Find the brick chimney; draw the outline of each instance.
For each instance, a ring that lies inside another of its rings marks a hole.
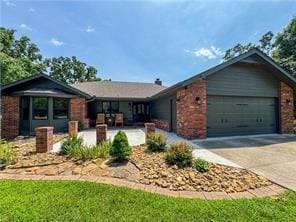
[[[154,83],[161,86],[162,85],[162,81],[158,78],[157,78]]]

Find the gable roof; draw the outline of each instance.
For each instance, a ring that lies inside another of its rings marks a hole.
[[[142,99],[146,99],[154,95],[167,88],[167,87],[155,84],[156,83],[148,83],[130,82],[108,81],[95,81],[93,82],[83,82],[71,85],[72,86],[77,89],[87,93],[88,94],[97,98],[106,99]]]
[[[207,77],[229,66],[245,59],[253,55],[257,55],[258,56],[267,64],[268,64],[278,71],[278,72],[285,81],[294,88],[296,89],[296,79],[290,75],[288,71],[283,68],[271,58],[259,50],[255,48],[253,48],[247,52],[240,55],[227,61],[213,67],[207,70],[193,76],[183,81],[179,82],[168,88],[162,91],[157,94],[153,95],[153,99],[163,95],[168,94],[178,89],[186,86],[192,83],[198,79],[203,77]]]
[[[6,84],[1,86],[1,91],[3,91],[16,86],[36,80],[40,78],[44,78],[57,84],[65,88],[71,92],[78,95],[88,98],[92,97],[86,93],[75,88],[69,85],[56,80],[53,78],[43,73],[39,73],[41,74],[38,74],[16,81],[12,83]]]

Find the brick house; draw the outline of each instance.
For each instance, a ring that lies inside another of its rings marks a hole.
[[[178,135],[188,139],[202,138],[219,136],[280,133],[292,133],[294,117],[294,99],[296,87],[296,80],[269,57],[255,48],[248,52],[174,85],[170,87],[163,87],[159,78],[153,83],[138,83],[109,81],[87,82],[68,85],[61,83],[44,74],[39,74],[1,87],[1,137],[11,138],[21,135],[34,134],[34,129],[39,126],[53,126],[56,132],[66,130],[68,120],[78,120],[85,128],[94,127],[97,113],[105,113],[106,118],[112,122],[115,113],[123,113],[125,125],[141,125],[145,122],[154,122],[158,128],[174,132]]]

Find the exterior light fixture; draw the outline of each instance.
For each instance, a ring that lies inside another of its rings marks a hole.
[[[196,97],[195,99],[198,105],[201,104],[201,100],[200,97]]]

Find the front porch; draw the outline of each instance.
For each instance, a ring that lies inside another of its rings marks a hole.
[[[136,101],[116,100],[112,99],[106,100],[108,99],[102,100],[97,99],[92,101],[88,102],[88,117],[90,120],[90,127],[95,127],[97,120],[97,114],[103,114],[104,118],[104,123],[108,125],[108,127],[117,127],[116,121],[116,114],[121,114],[123,117],[123,126],[133,127],[134,126],[139,126],[143,127],[145,122],[150,121],[150,106],[149,102],[143,101]]]

